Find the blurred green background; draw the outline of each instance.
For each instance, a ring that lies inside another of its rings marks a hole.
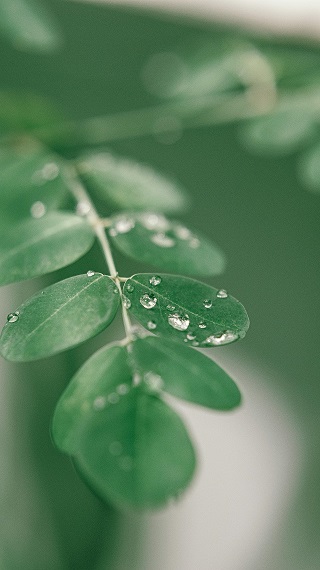
[[[228,267],[224,275],[210,282],[216,287],[226,287],[245,305],[251,318],[251,328],[245,341],[223,349],[223,353],[241,361],[246,360],[272,372],[268,376],[291,408],[303,435],[306,459],[298,495],[291,510],[279,570],[291,569],[316,570],[320,554],[320,482],[319,361],[317,343],[319,335],[319,231],[320,197],[305,190],[296,179],[296,155],[273,158],[250,154],[240,143],[237,124],[184,129],[181,139],[167,145],[150,135],[120,140],[107,144],[117,153],[148,164],[179,181],[186,187],[193,199],[193,208],[184,218],[190,225],[203,231],[223,247],[228,259]],[[120,515],[100,505],[75,476],[68,461],[52,449],[48,433],[51,412],[65,382],[56,371],[63,366],[73,370],[83,358],[84,350],[71,352],[71,365],[64,355],[41,364],[16,367],[7,365],[5,369],[10,381],[6,388],[14,408],[9,426],[3,418],[3,439],[8,447],[17,478],[12,480],[12,497],[4,496],[2,511],[3,570],[45,570],[107,568],[135,568],[133,543],[139,542],[139,526],[135,517]],[[173,51],[178,43],[190,43],[197,38],[223,37],[223,27],[129,9],[53,0],[48,2],[61,27],[64,43],[59,51],[47,54],[21,52],[0,38],[1,88],[31,91],[50,98],[71,120],[141,108],[158,104],[158,100],[146,91],[140,75],[150,56],[158,52]],[[13,541],[7,537],[17,521],[11,513],[23,499],[26,484],[23,480],[26,450],[29,444],[32,449],[34,474],[29,477],[35,487],[32,497],[38,496],[38,505],[24,505],[25,518]],[[31,509],[45,509],[51,516],[46,533],[40,516],[31,537],[25,528]],[[31,284],[13,288],[18,302],[29,295]],[[301,49],[320,57],[319,47],[305,44]],[[119,258],[119,265],[134,272],[137,265]],[[13,555],[9,551],[20,537],[24,546]],[[50,536],[53,529],[61,547],[58,554]],[[113,561],[101,551],[113,543]],[[276,39],[254,40],[263,45],[277,45]],[[7,443],[13,432],[21,448]],[[27,543],[34,553],[26,555],[23,549]],[[88,268],[86,259],[78,266]]]

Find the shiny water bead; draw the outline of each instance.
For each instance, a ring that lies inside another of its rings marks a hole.
[[[93,403],[93,408],[96,410],[101,410],[105,408],[106,406],[106,399],[104,396],[100,396],[96,398]]]
[[[89,202],[83,201],[79,201],[76,207],[76,214],[80,216],[86,216],[90,211],[91,210],[91,206]]]
[[[188,240],[192,238],[192,232],[187,228],[181,225],[177,225],[174,227],[174,231],[177,237],[182,240]]]
[[[204,307],[208,309],[210,309],[212,306],[212,300],[208,299],[205,299],[203,302]]]
[[[147,326],[147,327],[149,330],[153,330],[157,328],[157,323],[156,325],[155,321],[150,321],[152,320],[148,321]]]
[[[87,271],[87,276],[90,277],[94,276],[95,274],[96,273],[92,270],[88,270],[90,271]]]
[[[126,286],[126,292],[131,293],[134,291],[134,285],[132,283],[128,283]]]
[[[122,384],[118,385],[116,390],[119,395],[126,395],[130,390],[130,386],[127,384]]]
[[[239,335],[238,334],[233,332],[234,331],[225,331],[225,332],[218,335],[212,335],[208,337],[205,341],[206,344],[209,344],[213,346],[219,346],[230,343],[238,339]]]
[[[207,327],[206,323],[202,321],[203,322],[200,322],[198,326],[200,327],[198,328],[205,329]]]
[[[171,304],[168,304],[166,308],[167,308],[167,310],[173,311],[175,310],[175,306]]]
[[[149,230],[153,230],[164,231],[168,230],[170,228],[170,224],[168,220],[162,215],[152,213],[148,213],[141,216],[141,222],[144,227]]]
[[[161,282],[161,277],[157,276],[153,275],[155,276],[153,276],[149,279],[149,283],[154,286],[156,286],[160,284]]]
[[[114,392],[109,394],[107,399],[110,404],[115,404],[119,402],[120,398],[120,396],[116,393]]]
[[[36,219],[40,218],[44,216],[46,212],[46,206],[41,201],[37,201],[33,203],[30,209],[30,213],[32,217]]]
[[[228,296],[228,292],[224,289],[222,289],[217,292],[217,298],[227,298]]]
[[[7,322],[12,323],[17,322],[19,319],[19,313],[18,311],[13,313],[8,314],[7,318]]]
[[[160,375],[157,375],[151,371],[144,374],[144,381],[150,390],[155,391],[160,391],[163,387],[163,381]]]
[[[196,337],[196,335],[192,332],[191,331],[189,332],[188,333],[186,337],[187,340],[191,341],[195,339]]]
[[[124,296],[123,296],[122,300],[124,308],[126,309],[130,309],[131,305],[131,300],[128,298]]]
[[[143,307],[147,309],[151,309],[155,306],[157,302],[157,298],[148,294],[144,294],[141,298],[140,296],[140,303]]]
[[[189,242],[190,247],[194,249],[198,248],[200,245],[200,240],[197,238],[192,238]]]
[[[134,220],[128,217],[124,216],[115,221],[114,228],[113,228],[116,232],[118,234],[122,234],[127,233],[132,229],[134,228],[135,224]]]
[[[154,244],[158,245],[159,247],[168,248],[174,247],[176,243],[174,239],[170,237],[163,233],[157,233],[152,235],[151,240]]]
[[[175,313],[168,316],[168,323],[175,329],[179,331],[185,331],[189,327],[190,321],[188,315],[183,316],[177,313]]]
[[[59,175],[59,171],[60,171],[59,167],[56,163],[52,162],[49,162],[44,165],[41,171],[42,175],[43,178],[48,181],[53,180]]]

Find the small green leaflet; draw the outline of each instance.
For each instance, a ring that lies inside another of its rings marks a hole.
[[[14,224],[7,230],[3,230],[0,236],[0,285],[2,285],[43,275],[68,265],[75,261],[87,252],[94,243],[94,234],[90,226],[80,217],[72,214],[62,213],[49,213],[38,219],[30,219]]]
[[[234,381],[214,362],[209,358],[201,353],[167,340],[150,336],[135,340],[132,346],[132,357],[139,372],[150,389],[162,389],[179,398],[210,408],[220,410],[228,410],[240,405],[241,395]]]
[[[78,168],[85,183],[91,191],[95,192],[98,197],[117,209],[142,210],[153,209],[166,212],[179,212],[185,210],[189,202],[188,197],[180,186],[148,166],[136,162],[132,160],[118,157],[108,152],[97,152],[84,155],[78,159]]]
[[[180,493],[187,485],[191,479],[195,468],[195,456],[193,448],[185,428],[177,414],[158,397],[146,390],[142,384],[133,386],[134,369],[131,364],[127,348],[114,344],[103,348],[90,358],[74,377],[59,401],[53,418],[52,435],[57,446],[62,450],[72,454],[82,474],[90,485],[105,499],[119,506],[150,507],[159,506]]]
[[[59,47],[61,43],[61,37],[56,24],[53,18],[41,1],[35,0],[1,0],[0,5],[0,32],[7,37],[16,48],[24,50],[47,51],[51,51]]]
[[[154,265],[163,270],[200,276],[210,276],[222,273],[225,267],[225,257],[219,247],[202,236],[189,230],[178,222],[170,221],[161,214],[147,212],[138,214],[130,213],[112,217],[112,225],[109,230],[109,234],[114,244],[121,252],[138,261]]]
[[[64,203],[69,192],[63,169],[64,164],[62,159],[32,140],[28,139],[21,139],[10,146],[0,147],[0,185],[1,189],[0,202],[1,206],[0,215],[6,223],[26,217],[40,217],[47,211],[56,209]]]
[[[126,304],[130,307],[129,310],[144,327],[156,334],[172,337],[187,345],[203,347],[213,347],[228,344],[244,337],[249,327],[249,321],[248,316],[242,304],[223,290],[219,290],[198,281],[183,276],[169,275],[137,274],[128,279],[124,287],[124,294],[128,300]]]
[[[303,184],[311,191],[316,193],[320,193],[320,144],[310,149],[306,154],[302,156],[299,167],[299,172],[300,178]]]
[[[241,133],[241,138],[245,145],[251,150],[258,153],[277,154],[285,155],[295,151],[305,144],[308,140],[313,138],[317,132],[317,128],[314,116],[309,109],[294,108],[286,110],[280,110],[271,114],[252,120],[243,127]]]
[[[75,346],[99,333],[108,326],[113,319],[119,306],[119,292],[113,281],[105,275],[88,272],[90,274],[75,276],[57,283],[36,294],[23,304],[16,312],[9,315],[7,323],[3,329],[0,339],[0,352],[6,359],[14,361],[28,361],[50,356],[68,348]]]

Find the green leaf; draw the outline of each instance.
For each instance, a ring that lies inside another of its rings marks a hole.
[[[12,224],[11,229],[3,230],[0,236],[0,284],[2,285],[35,277],[40,276],[68,265],[75,261],[87,252],[93,244],[94,240],[93,231],[86,221],[76,215],[64,213],[50,213],[38,219],[29,219],[17,224]]]
[[[219,275],[224,269],[225,265],[225,258],[220,248],[199,234],[191,231],[177,222],[169,220],[162,215],[151,213],[143,213],[137,214],[131,213],[113,217],[109,234],[113,242],[121,252],[138,261],[147,263],[166,271],[202,276]]]
[[[131,365],[127,349],[118,345],[110,345],[102,349],[90,358],[74,377],[58,403],[53,420],[52,433],[54,440],[59,448],[72,454],[80,468],[81,473],[89,483],[103,498],[120,506],[151,507],[160,505],[179,493],[189,483],[195,468],[195,457],[192,445],[182,421],[162,400],[144,389],[143,385],[133,386],[134,370]]]
[[[299,166],[299,175],[302,182],[309,190],[316,193],[320,193],[320,145],[318,144],[307,152],[306,154],[302,156]]]
[[[201,353],[167,340],[150,336],[138,339],[133,343],[132,354],[136,365],[147,386],[152,390],[162,389],[177,397],[209,408],[221,410],[229,410],[239,405],[241,400],[240,392],[233,380],[214,362],[209,358]]]
[[[64,120],[63,116],[49,100],[36,94],[26,91],[16,91],[12,89],[0,90],[0,135],[17,132],[24,132],[42,127],[47,127]]]
[[[0,5],[0,32],[7,37],[16,48],[24,50],[51,51],[59,47],[61,42],[61,37],[56,24],[53,18],[41,1],[33,0],[1,0]]]
[[[117,209],[142,210],[150,209],[167,212],[179,212],[185,210],[188,205],[189,200],[183,189],[176,183],[170,180],[150,167],[126,158],[120,158],[108,152],[101,152],[97,153],[89,153],[79,158],[78,162],[81,175],[85,183],[98,197]]]
[[[241,136],[242,140],[247,147],[257,153],[278,154],[284,155],[295,151],[305,144],[308,140],[316,135],[317,129],[313,114],[309,109],[294,108],[292,109],[278,111],[266,116],[260,117],[251,121],[242,129]]]
[[[39,217],[46,211],[56,209],[64,203],[69,192],[64,175],[64,164],[62,159],[36,142],[29,139],[20,139],[16,143],[5,147],[0,147],[0,185],[1,189],[0,202],[1,206],[0,217],[7,224],[14,220],[30,216]]]
[[[144,327],[156,334],[172,337],[179,341],[192,346],[209,347],[219,346],[233,342],[244,336],[249,326],[248,316],[242,304],[223,290],[219,290],[200,282],[186,277],[170,275],[136,274],[126,281],[123,292],[128,299],[129,310]]]
[[[0,353],[9,360],[16,361],[28,361],[50,356],[68,348],[75,346],[99,333],[111,323],[117,311],[119,304],[119,293],[112,280],[107,276],[88,271],[89,275],[83,275],[75,276],[55,284],[36,294],[19,307],[18,311],[11,314],[0,338]]]

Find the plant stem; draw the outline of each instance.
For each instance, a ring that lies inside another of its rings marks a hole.
[[[123,322],[127,338],[132,338],[132,325],[127,310],[123,301],[123,296],[121,284],[125,279],[118,276],[109,242],[105,232],[104,221],[99,215],[86,189],[79,179],[75,166],[70,162],[65,173],[67,178],[70,191],[77,202],[77,210],[79,214],[85,216],[93,229],[101,248],[110,274],[110,278],[114,281],[119,291],[121,299]]]

